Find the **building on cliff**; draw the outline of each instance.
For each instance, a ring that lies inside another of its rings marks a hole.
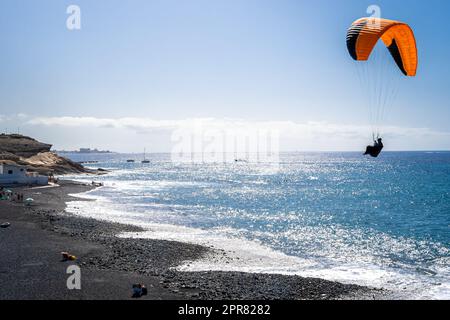
[[[23,166],[12,164],[0,163],[0,185],[47,185],[49,180],[47,176],[42,176],[35,172],[28,172],[25,166]]]

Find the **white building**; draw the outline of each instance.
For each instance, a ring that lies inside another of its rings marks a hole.
[[[33,172],[27,172],[26,167],[15,165],[10,164],[0,163],[0,185],[7,185],[20,184],[31,185],[48,185],[48,177],[45,176],[41,176],[37,173]]]

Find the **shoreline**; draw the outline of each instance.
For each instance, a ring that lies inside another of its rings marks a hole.
[[[65,212],[67,201],[80,200],[69,195],[90,191],[94,187],[71,181],[62,181],[59,187],[39,189],[14,188],[35,200],[33,206],[27,207],[20,203],[0,202],[0,223],[11,222],[11,227],[0,230],[0,255],[7,258],[0,261],[0,288],[9,288],[14,290],[0,289],[0,299],[131,299],[133,283],[144,283],[148,288],[149,294],[141,299],[199,300],[203,299],[250,300],[304,300],[377,299],[387,298],[387,292],[382,289],[376,289],[313,278],[305,278],[298,276],[219,271],[191,272],[176,271],[174,268],[184,263],[210,256],[227,254],[204,246],[174,241],[147,239],[118,238],[118,234],[126,232],[141,232],[146,230],[133,226],[102,221],[73,215]],[[77,260],[71,263],[80,266],[82,274],[82,290],[67,290],[66,281],[68,276],[65,272],[69,262],[61,262],[61,251],[67,251],[77,256]],[[24,284],[15,288],[11,288],[11,282]]]

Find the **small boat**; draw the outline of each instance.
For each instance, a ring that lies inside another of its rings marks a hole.
[[[146,159],[145,154],[146,150],[144,148],[144,158],[141,162],[141,163],[146,164],[150,163],[150,161]]]
[[[128,163],[133,163],[136,161],[132,159],[128,159],[127,162]]]

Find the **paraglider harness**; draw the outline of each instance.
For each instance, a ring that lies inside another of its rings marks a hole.
[[[373,135],[374,145],[372,146],[367,146],[366,151],[364,154],[365,155],[369,155],[375,158],[378,157],[384,147],[383,143],[382,142],[382,138],[378,135],[377,134],[377,139],[375,139],[375,135]]]

